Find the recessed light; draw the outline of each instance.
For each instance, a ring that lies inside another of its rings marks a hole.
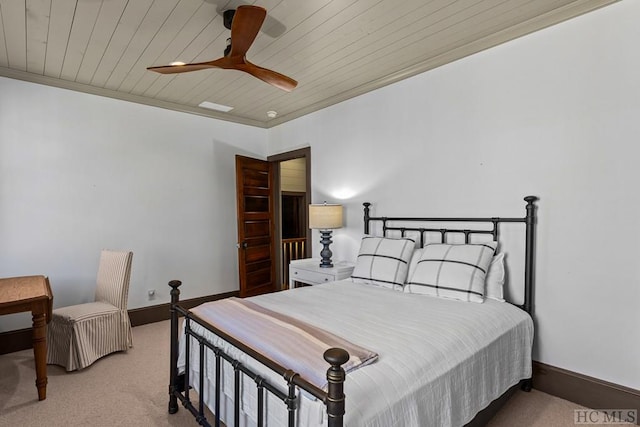
[[[179,66],[186,65],[186,63],[179,61],[174,61],[176,62],[171,62],[170,65],[173,66]]]
[[[275,118],[277,116],[277,112],[272,110],[268,111],[267,111],[266,115],[270,118]]]
[[[212,102],[206,101],[205,101],[201,103],[200,102],[199,107],[215,110],[223,112],[227,112],[231,111],[234,107],[218,104]]]

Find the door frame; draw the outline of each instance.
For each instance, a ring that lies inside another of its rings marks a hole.
[[[270,156],[267,157],[267,161],[273,164],[274,183],[272,196],[275,202],[274,218],[275,226],[275,242],[276,248],[275,261],[278,268],[276,270],[277,290],[281,289],[283,273],[280,268],[282,264],[282,229],[281,206],[281,199],[280,162],[301,158],[305,158],[306,190],[307,203],[305,208],[307,212],[305,216],[305,224],[308,218],[308,205],[311,199],[311,146],[291,151]],[[311,232],[306,232],[305,257],[309,257],[311,253]],[[306,223],[304,226],[308,228]]]

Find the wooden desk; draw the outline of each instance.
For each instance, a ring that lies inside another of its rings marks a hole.
[[[52,295],[48,278],[44,276],[27,276],[23,277],[6,278],[0,279],[0,315],[20,312],[31,311],[33,322],[33,344],[36,369],[36,383],[39,400],[46,399],[47,372],[46,359],[47,352],[46,339],[46,324],[51,320],[52,306]]]

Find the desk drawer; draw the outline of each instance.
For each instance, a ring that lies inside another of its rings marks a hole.
[[[294,268],[292,270],[291,279],[295,281],[301,281],[307,283],[318,284],[332,281],[336,280],[333,274],[327,274],[301,269]]]

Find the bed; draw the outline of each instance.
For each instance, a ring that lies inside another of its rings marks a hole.
[[[352,277],[341,281],[273,293],[241,300],[209,303],[187,311],[179,305],[179,281],[171,281],[171,357],[169,413],[176,413],[179,400],[201,425],[274,426],[335,427],[446,426],[481,425],[491,412],[518,384],[525,390],[531,389],[531,351],[533,339],[532,300],[536,197],[526,197],[526,216],[518,218],[373,217],[369,203],[364,204],[364,235]],[[503,299],[504,265],[500,228],[507,223],[517,224],[522,230],[522,304],[508,303]],[[295,333],[314,337],[311,344],[326,349],[327,343],[338,343],[324,352],[325,365],[317,363],[323,355],[302,342],[287,346]],[[234,317],[237,311],[247,311],[253,318]],[[205,404],[215,414],[212,421],[205,416]],[[182,334],[179,329],[178,315],[184,316]]]

